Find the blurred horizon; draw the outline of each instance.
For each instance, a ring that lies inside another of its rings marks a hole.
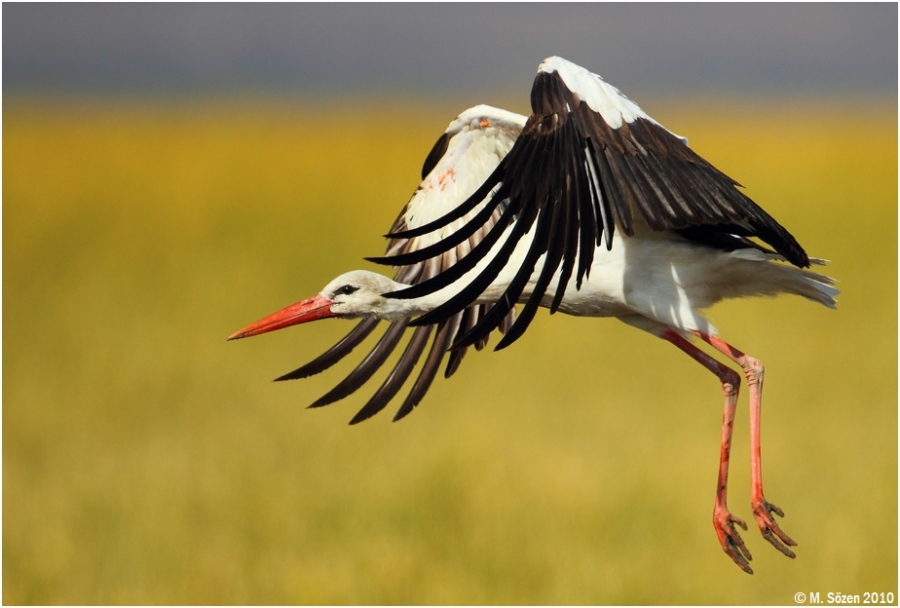
[[[478,4],[381,5],[333,4],[22,4],[3,5],[3,95],[176,96],[247,94],[339,97],[372,93],[426,96],[519,93],[525,100],[538,63],[547,56],[560,55],[591,69],[635,98],[644,95],[763,95],[832,97],[897,95],[897,4],[875,4],[677,5],[665,4]]]

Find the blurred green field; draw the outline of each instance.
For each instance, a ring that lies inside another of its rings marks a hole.
[[[3,602],[9,604],[656,604],[790,604],[795,592],[897,592],[897,127],[895,102],[822,105],[714,102],[646,105],[647,110],[739,182],[816,256],[827,258],[843,292],[837,312],[791,297],[723,303],[710,313],[725,338],[767,364],[763,445],[767,497],[786,511],[783,528],[799,543],[797,560],[784,559],[753,530],[743,535],[754,557],[752,578],[741,572],[720,550],[711,525],[721,416],[720,389],[714,377],[669,345],[613,321],[540,316],[517,345],[500,353],[470,353],[453,380],[438,379],[421,407],[397,425],[386,412],[359,426],[346,426],[368,393],[314,412],[304,408],[338,381],[350,366],[299,382],[268,382],[321,353],[352,326],[333,320],[229,344],[224,337],[263,315],[316,292],[331,278],[382,252],[384,233],[417,184],[421,161],[461,104],[392,108],[378,101],[340,106],[286,101],[63,103],[3,100]],[[742,395],[733,451],[730,507],[750,522],[746,395]]]

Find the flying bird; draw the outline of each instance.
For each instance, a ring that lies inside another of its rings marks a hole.
[[[750,392],[751,509],[763,537],[791,559],[795,544],[772,516],[784,513],[764,496],[761,467],[760,415],[764,365],[725,341],[700,311],[725,298],[794,294],[834,309],[838,292],[831,278],[807,269],[826,262],[810,257],[787,230],[742,192],[740,185],[695,153],[683,138],[666,129],[601,77],[564,59],[552,56],[541,63],[531,91],[532,114],[527,117],[484,105],[471,108],[452,121],[425,159],[421,183],[391,228],[386,256],[368,259],[397,269],[393,278],[359,269],[336,278],[318,294],[281,310],[233,334],[229,339],[242,338],[322,318],[362,318],[358,325],[324,355],[277,380],[301,378],[323,371],[350,353],[383,319],[391,322],[385,334],[346,379],[311,406],[327,405],[354,392],[369,380],[413,327],[406,348],[375,393],[351,422],[356,423],[382,410],[400,391],[427,349],[426,359],[394,419],[403,418],[421,401],[446,357],[446,376],[453,375],[470,345],[482,349],[495,330],[504,335],[495,348],[506,348],[522,335],[540,307],[577,316],[613,317],[668,341],[716,375],[724,390],[724,411],[713,525],[723,550],[744,571],[752,574],[750,553],[736,528],[747,530],[746,522],[730,513],[726,503],[731,438],[741,374],[699,348],[693,340],[703,341],[741,369]]]

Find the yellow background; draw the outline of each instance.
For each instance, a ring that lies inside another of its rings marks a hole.
[[[756,575],[746,576],[721,552],[711,525],[721,417],[721,390],[715,378],[670,345],[614,321],[540,315],[524,337],[502,353],[470,353],[452,380],[438,379],[420,408],[397,425],[386,412],[359,426],[345,426],[381,377],[344,402],[313,412],[303,408],[342,379],[350,364],[305,381],[268,382],[322,352],[352,327],[344,321],[322,322],[231,344],[224,337],[265,314],[316,292],[335,275],[354,268],[374,268],[360,258],[383,253],[382,237],[418,182],[419,168],[431,145],[462,105],[323,104],[305,101],[53,103],[3,100],[3,603],[302,603],[793,603],[794,592],[897,592],[897,128],[894,104],[705,100],[645,108],[738,182],[814,255],[829,259],[842,292],[837,312],[794,297],[722,303],[710,313],[725,339],[766,363],[763,451],[767,498],[784,509],[783,529],[799,543],[796,560],[787,560],[761,539],[750,516],[746,400],[742,395],[733,452],[730,507],[752,525],[745,535]]]

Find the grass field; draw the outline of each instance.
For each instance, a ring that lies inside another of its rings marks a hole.
[[[763,442],[767,497],[785,510],[784,530],[799,542],[796,561],[783,558],[753,530],[745,534],[756,575],[745,575],[721,552],[711,525],[721,414],[720,388],[714,378],[671,346],[612,321],[540,316],[517,345],[500,353],[470,353],[453,380],[438,380],[421,407],[397,425],[386,412],[359,426],[346,426],[368,393],[318,411],[304,410],[350,367],[291,384],[268,381],[321,353],[351,327],[343,321],[324,322],[235,343],[224,338],[249,322],[319,290],[329,279],[383,252],[381,238],[418,182],[418,170],[432,143],[461,106],[425,111],[346,104],[340,107],[286,102],[62,104],[4,100],[3,121],[3,601],[8,604],[603,603],[791,604],[795,592],[897,592],[897,123],[894,103],[835,104],[775,113],[773,104],[687,104],[646,108],[712,162],[746,186],[748,194],[784,223],[813,255],[828,258],[842,293],[837,312],[791,297],[723,303],[710,313],[725,338],[767,364]],[[741,396],[729,501],[735,514],[750,520],[746,396]]]

